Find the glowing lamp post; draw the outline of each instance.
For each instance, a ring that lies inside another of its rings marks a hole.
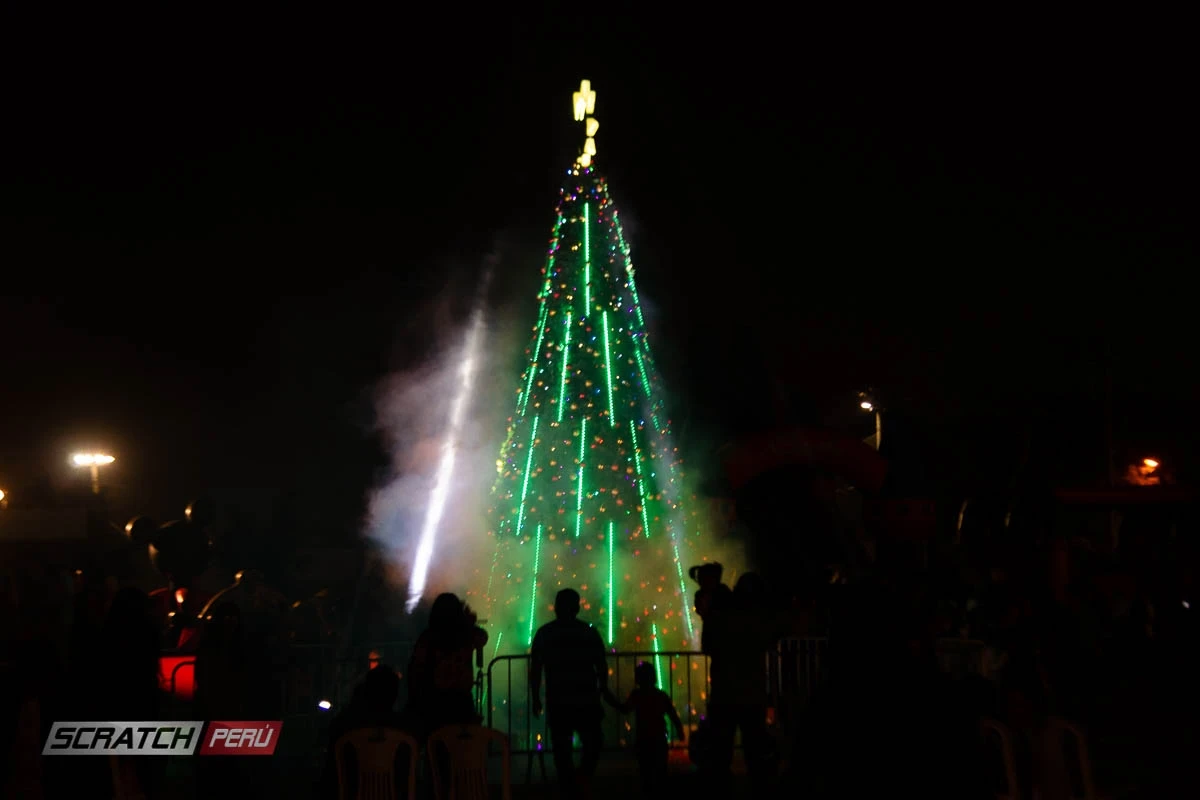
[[[99,454],[75,454],[72,458],[73,464],[77,467],[86,467],[90,468],[90,472],[92,485],[92,490],[95,495],[100,493],[99,471],[100,467],[108,465],[114,462],[115,458],[111,455]]]
[[[6,499],[6,493],[2,490],[0,490],[0,508],[4,508],[6,505],[5,497]]]
[[[1163,484],[1163,476],[1158,472],[1161,465],[1159,460],[1152,458],[1143,458],[1140,463],[1129,464],[1125,478],[1126,482],[1138,486],[1157,486]]]

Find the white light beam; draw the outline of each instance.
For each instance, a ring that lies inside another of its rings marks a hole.
[[[462,364],[459,370],[459,387],[452,406],[447,434],[442,446],[441,458],[420,538],[411,576],[406,611],[411,614],[425,592],[429,568],[432,561],[437,534],[450,489],[461,433],[465,408],[472,389],[478,357],[478,350],[484,324],[483,300],[482,299],[472,316],[471,327],[464,347]]]

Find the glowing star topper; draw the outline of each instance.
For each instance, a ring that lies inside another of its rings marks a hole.
[[[573,105],[574,119],[579,122],[585,122],[585,143],[582,152],[576,162],[583,167],[588,167],[596,153],[596,148],[594,138],[599,126],[598,122],[592,115],[595,109],[596,93],[592,90],[590,80],[582,80],[578,91],[573,93]]]
[[[585,121],[586,117],[594,113],[596,94],[591,88],[590,80],[582,80],[578,91],[573,94],[573,99],[574,117],[576,121]]]

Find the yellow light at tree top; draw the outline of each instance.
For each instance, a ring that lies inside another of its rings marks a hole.
[[[585,79],[581,81],[579,90],[573,94],[573,104],[575,119],[577,121],[584,121],[586,116],[594,113],[596,94],[591,88],[590,81]]]
[[[578,91],[573,93],[573,110],[575,122],[585,122],[585,143],[581,154],[576,161],[579,165],[586,168],[591,164],[596,152],[596,147],[594,139],[600,123],[593,117],[595,107],[596,93],[592,90],[590,80],[582,80]]]

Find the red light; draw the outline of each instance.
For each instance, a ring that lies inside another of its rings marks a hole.
[[[172,676],[174,676],[174,696],[181,700],[190,701],[194,698],[195,684],[194,675],[195,657],[191,655],[176,655],[174,656],[160,656],[159,661],[159,685],[161,690],[168,693],[172,692]]]

